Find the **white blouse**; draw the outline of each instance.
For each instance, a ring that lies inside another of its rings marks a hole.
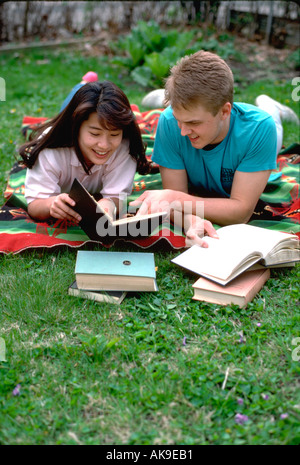
[[[129,153],[129,141],[125,139],[107,161],[102,165],[94,165],[91,169],[91,174],[89,175],[85,172],[73,148],[44,149],[40,153],[33,167],[27,170],[25,182],[25,196],[28,204],[36,199],[47,198],[64,192],[69,193],[75,176],[91,194],[101,193],[104,198],[116,197],[123,200],[131,193],[137,164]]]

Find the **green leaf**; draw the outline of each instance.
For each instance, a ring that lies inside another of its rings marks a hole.
[[[119,340],[120,339],[119,337],[115,337],[106,344],[106,348],[109,349],[113,347]]]
[[[152,77],[153,77],[151,70],[148,67],[144,66],[143,66],[135,68],[131,73],[131,76],[134,80],[136,82],[144,87],[151,86]]]
[[[179,34],[177,39],[173,46],[177,48],[180,52],[184,52],[184,49],[190,44],[193,39],[195,35],[195,31],[193,30],[185,32]]]
[[[135,67],[139,65],[144,61],[144,57],[146,50],[143,44],[140,43],[136,41],[127,39],[127,51],[129,54],[131,58],[132,62],[132,66]]]
[[[164,35],[160,28],[159,24],[154,21],[144,22],[146,21],[139,21],[135,30],[137,32],[149,51],[159,51],[163,49],[164,45]]]
[[[162,53],[153,52],[145,58],[145,62],[148,67],[156,77],[161,78],[167,75],[168,71],[169,71],[170,65],[166,58],[164,54]]]
[[[132,59],[129,57],[114,57],[111,61],[112,64],[115,64],[123,66],[127,68],[132,68]]]
[[[172,30],[168,31],[165,36],[164,39],[164,41],[165,47],[169,47],[176,46],[177,42],[178,42],[178,38],[180,34],[177,30],[173,29]]]

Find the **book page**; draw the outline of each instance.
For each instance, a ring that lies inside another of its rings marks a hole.
[[[272,230],[245,224],[237,224],[220,228],[218,231],[220,238],[224,239],[230,248],[234,243],[241,248],[248,248],[248,244],[252,245],[252,250],[260,251],[263,257],[264,257],[273,250],[274,247],[279,248],[276,244],[285,242],[292,243],[297,241],[297,237],[293,234],[289,234],[278,231]]]
[[[131,223],[135,223],[139,221],[143,221],[148,220],[152,218],[156,218],[159,217],[163,218],[167,216],[167,212],[158,212],[156,213],[152,213],[144,215],[140,215],[136,216],[136,215],[124,218],[119,219],[112,222],[112,226],[117,226],[119,225]]]
[[[273,252],[271,256],[267,256],[265,260],[262,261],[266,266],[276,264],[281,265],[279,264],[292,266],[294,260],[294,265],[296,261],[300,261],[300,251],[296,248],[294,249],[286,248],[280,250]]]
[[[251,245],[246,243],[240,248],[240,244],[235,240],[228,241],[221,237],[220,239],[216,239],[209,237],[204,237],[209,246],[208,248],[203,248],[196,245],[192,247],[171,261],[198,274],[204,275],[208,275],[225,280],[229,278],[233,271],[237,270],[244,262],[246,268],[261,259],[261,253],[253,250]]]

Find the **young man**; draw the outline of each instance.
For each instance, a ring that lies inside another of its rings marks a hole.
[[[204,243],[200,236],[205,232],[210,236],[216,233],[211,223],[222,225],[248,222],[267,183],[271,171],[276,168],[277,145],[281,145],[277,140],[277,132],[274,119],[270,114],[253,105],[242,103],[233,103],[234,78],[231,70],[224,60],[211,52],[201,51],[183,58],[172,69],[165,87],[166,102],[168,106],[161,116],[158,124],[152,160],[159,165],[164,190],[146,191],[130,205],[141,205],[139,215],[158,209],[159,203],[169,204],[188,215],[189,222],[186,228],[187,242],[203,245]],[[205,222],[196,217],[198,203],[203,201]]]

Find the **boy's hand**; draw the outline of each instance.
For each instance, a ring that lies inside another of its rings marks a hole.
[[[168,189],[161,190],[149,190],[144,192],[135,200],[130,202],[129,205],[135,207],[140,207],[136,214],[136,216],[144,215],[158,212],[167,211],[169,214],[171,206],[174,210],[174,205],[172,205],[172,191]]]
[[[184,217],[184,229],[186,236],[186,247],[190,247],[194,245],[198,245],[205,248],[209,247],[207,242],[202,238],[206,235],[217,239],[218,237],[217,232],[210,221],[205,220],[197,216],[189,214],[185,214]]]
[[[117,208],[115,203],[113,199],[107,198],[103,198],[98,201],[104,211],[110,216],[112,222],[113,221],[116,219]]]

